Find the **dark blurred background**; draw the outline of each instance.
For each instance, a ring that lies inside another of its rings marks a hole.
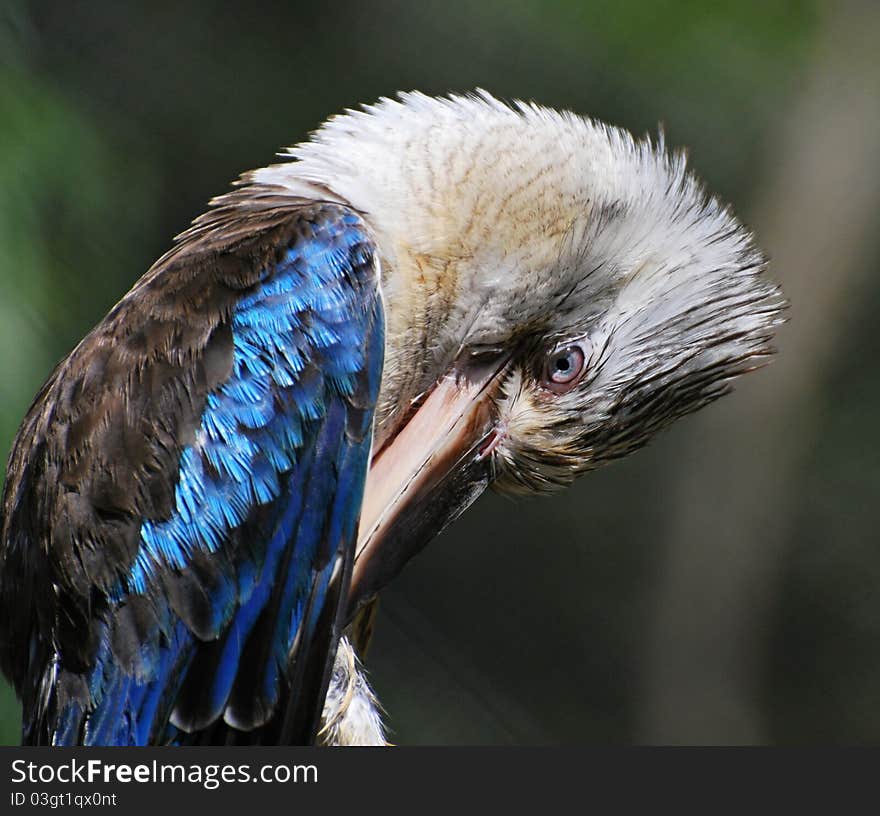
[[[169,245],[170,239],[241,171],[271,162],[278,147],[301,140],[328,115],[403,88],[437,93],[478,87],[606,119],[642,134],[664,127],[669,144],[688,147],[694,169],[754,227],[792,304],[774,365],[742,381],[733,396],[678,424],[644,451],[592,475],[556,498],[520,503],[488,495],[408,567],[384,596],[369,665],[397,743],[880,743],[880,458],[878,454],[880,263],[880,3],[789,0],[557,0],[264,2],[64,2],[0,1],[0,454],[3,458],[30,400],[52,367]],[[10,690],[0,689],[0,743],[18,741],[18,709]]]

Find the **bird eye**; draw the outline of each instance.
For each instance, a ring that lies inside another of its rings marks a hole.
[[[543,379],[545,387],[557,393],[563,393],[568,390],[579,380],[585,369],[587,358],[584,350],[581,345],[575,344],[557,347],[551,351],[546,361]]]

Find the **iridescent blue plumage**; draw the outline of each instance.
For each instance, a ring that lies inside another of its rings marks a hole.
[[[315,236],[288,249],[277,268],[262,270],[263,283],[237,303],[231,321],[234,349],[232,373],[219,389],[209,394],[196,441],[183,452],[175,497],[175,514],[165,522],[144,522],[136,562],[123,585],[123,591],[144,591],[158,565],[183,568],[194,549],[205,548],[212,551],[223,544],[229,531],[243,522],[253,506],[271,503],[281,492],[279,477],[293,469],[303,443],[303,425],[321,419],[326,413],[325,401],[353,394],[356,375],[365,367],[364,344],[376,314],[353,300],[348,281],[343,276],[352,262],[362,265],[370,259],[350,253],[362,251],[366,238],[352,215],[351,223],[337,226],[338,234]],[[300,380],[305,366],[310,366],[311,376]]]
[[[77,646],[87,657],[75,667],[62,646],[49,654],[43,676],[59,672],[25,724],[25,740],[64,744],[143,744],[160,741],[191,742],[238,739],[222,735],[231,728],[246,740],[270,728],[272,734],[313,733],[338,632],[338,612],[350,571],[383,358],[383,320],[372,244],[358,215],[336,206],[271,208],[247,239],[254,247],[243,257],[238,244],[217,251],[210,239],[223,239],[224,216],[244,216],[234,193],[231,206],[219,209],[217,229],[199,222],[174,251],[128,295],[93,335],[120,330],[109,322],[124,324],[129,346],[167,322],[164,309],[181,309],[173,337],[185,337],[188,307],[194,324],[205,323],[193,349],[156,347],[134,362],[135,373],[112,385],[123,389],[161,387],[150,397],[139,396],[147,416],[125,416],[137,431],[144,428],[167,455],[166,434],[179,448],[165,513],[142,512],[128,558],[111,563],[105,587],[92,575],[82,595],[97,598],[87,641]],[[148,459],[132,481],[134,492],[162,495],[155,467]],[[202,272],[204,291],[193,285],[183,299],[174,286],[187,286],[193,265]],[[87,368],[88,338],[65,365]],[[91,452],[97,465],[126,447],[118,444]],[[47,646],[38,631],[31,638],[36,651]],[[111,523],[128,513],[102,511]],[[49,381],[48,396],[65,384]],[[122,394],[127,407],[140,395]],[[141,302],[158,290],[158,303]],[[132,427],[121,432],[129,448]],[[215,311],[199,313],[201,300]],[[160,377],[166,357],[171,373]],[[185,419],[199,405],[191,426]],[[113,463],[135,469],[137,462]]]

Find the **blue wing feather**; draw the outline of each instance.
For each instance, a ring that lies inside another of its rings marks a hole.
[[[227,724],[245,731],[259,727],[297,703],[298,688],[289,688],[291,664],[308,645],[329,605],[338,604],[340,588],[329,596],[334,573],[343,581],[340,563],[351,558],[371,441],[372,408],[377,396],[383,351],[383,319],[370,240],[358,216],[336,207],[331,214],[299,231],[277,262],[260,270],[258,283],[242,292],[229,316],[234,350],[228,376],[207,395],[194,440],[181,451],[172,512],[166,519],[142,521],[133,562],[111,588],[108,622],[136,597],[145,597],[157,609],[136,665],[119,663],[110,647],[113,632],[105,631],[88,678],[90,704],[76,697],[60,702],[53,737],[55,744],[141,744],[175,737],[169,722],[186,733],[200,730],[225,717]],[[166,592],[166,586],[191,574],[198,577],[183,592],[196,595],[197,622]]]

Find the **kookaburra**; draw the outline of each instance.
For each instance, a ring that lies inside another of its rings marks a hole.
[[[278,163],[246,174],[190,227],[52,373],[25,417],[9,459],[0,530],[0,665],[23,701],[23,741],[54,744],[383,743],[382,719],[356,656],[358,620],[389,579],[487,487],[518,494],[554,492],[600,464],[638,449],[659,429],[727,392],[732,379],[765,363],[783,302],[747,229],[689,173],[683,155],[582,116],[478,93],[439,99],[412,92],[331,119]]]

